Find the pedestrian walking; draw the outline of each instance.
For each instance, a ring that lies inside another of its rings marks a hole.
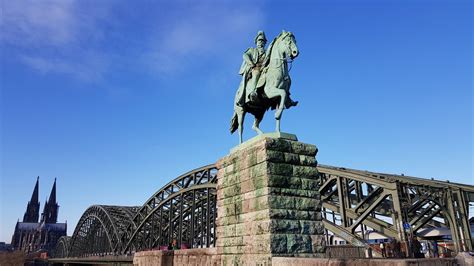
[[[380,249],[382,254],[382,257],[386,258],[387,257],[385,243],[383,242],[381,242],[379,246]]]

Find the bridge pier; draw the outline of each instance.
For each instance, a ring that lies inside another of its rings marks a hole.
[[[217,251],[221,258],[222,265],[271,265],[274,257],[321,257],[325,250],[325,235],[321,212],[321,201],[318,189],[320,184],[315,156],[317,152],[316,146],[298,142],[296,136],[282,133],[272,133],[258,136],[232,149],[230,154],[217,162],[218,174],[217,199],[218,212],[217,227]]]

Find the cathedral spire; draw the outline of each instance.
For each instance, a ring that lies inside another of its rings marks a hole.
[[[34,203],[32,202],[38,203],[39,197],[39,177],[38,175],[35,186],[30,202]]]
[[[57,222],[58,210],[59,206],[56,201],[56,177],[49,197],[49,198],[45,204],[42,216],[41,222],[50,223],[55,223]]]
[[[39,214],[39,210],[40,206],[39,201],[39,177],[38,175],[37,180],[30,201],[28,202],[27,209],[24,215],[23,222],[37,223],[38,222]]]
[[[57,204],[56,199],[56,178],[55,178],[54,182],[50,195],[48,202],[53,204]]]

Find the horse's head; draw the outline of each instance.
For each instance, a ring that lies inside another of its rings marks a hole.
[[[283,53],[285,57],[289,57],[292,59],[296,58],[299,54],[299,52],[294,35],[290,32],[283,31],[280,35],[278,39],[280,39],[280,43],[279,48],[281,53]]]

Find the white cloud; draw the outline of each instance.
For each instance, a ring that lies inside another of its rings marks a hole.
[[[228,50],[235,49],[245,43],[252,45],[248,37],[249,32],[253,33],[260,29],[264,20],[262,5],[244,1],[237,4],[227,1],[177,1],[172,3],[165,1],[154,2],[147,10],[144,2],[121,4],[111,1],[92,2],[72,0],[16,0],[2,2],[3,13],[0,25],[2,29],[0,42],[15,50],[16,59],[35,70],[45,74],[55,73],[66,74],[81,80],[94,81],[101,80],[112,67],[123,70],[148,68],[152,74],[172,74],[186,69],[190,61],[197,59],[223,58]],[[134,32],[135,25],[126,20],[130,17],[144,23],[146,29],[141,28]],[[111,45],[115,48],[122,47],[119,53],[107,48]],[[131,11],[126,14],[114,11]]]
[[[78,22],[75,15],[75,4],[73,0],[50,1],[40,1],[16,0],[14,1],[6,1],[2,2],[3,8],[3,18],[1,21],[2,33],[2,41],[21,46],[32,45],[38,46],[51,45],[57,46],[66,44],[74,41]]]
[[[99,81],[103,80],[103,74],[106,70],[108,65],[107,60],[98,55],[83,56],[81,61],[70,60],[63,57],[58,58],[35,56],[28,56],[24,55],[19,58],[24,63],[42,74],[55,73],[66,74],[80,79],[89,82]]]
[[[160,32],[156,33],[154,40],[151,41],[152,47],[144,56],[154,70],[160,74],[171,74],[181,70],[186,66],[186,62],[189,57],[193,57],[205,54],[208,56],[214,56],[227,50],[233,48],[227,46],[229,43],[236,44],[242,41],[242,36],[246,36],[249,31],[255,31],[262,26],[264,18],[263,13],[260,6],[254,3],[241,5],[225,4],[210,1],[212,2],[192,2],[187,5],[186,11],[179,11],[167,15],[176,18],[158,22],[164,24],[163,28]],[[225,47],[222,43],[226,43]]]
[[[15,52],[16,59],[35,70],[45,74],[52,73],[66,74],[84,81],[99,81],[107,70],[108,63],[106,57],[99,50],[89,47],[95,42],[99,41],[102,36],[101,31],[97,25],[98,21],[106,15],[102,9],[86,10],[74,0],[48,0],[42,1],[26,0],[2,1],[2,19],[0,23],[2,29],[1,40],[2,44],[6,45]]]

